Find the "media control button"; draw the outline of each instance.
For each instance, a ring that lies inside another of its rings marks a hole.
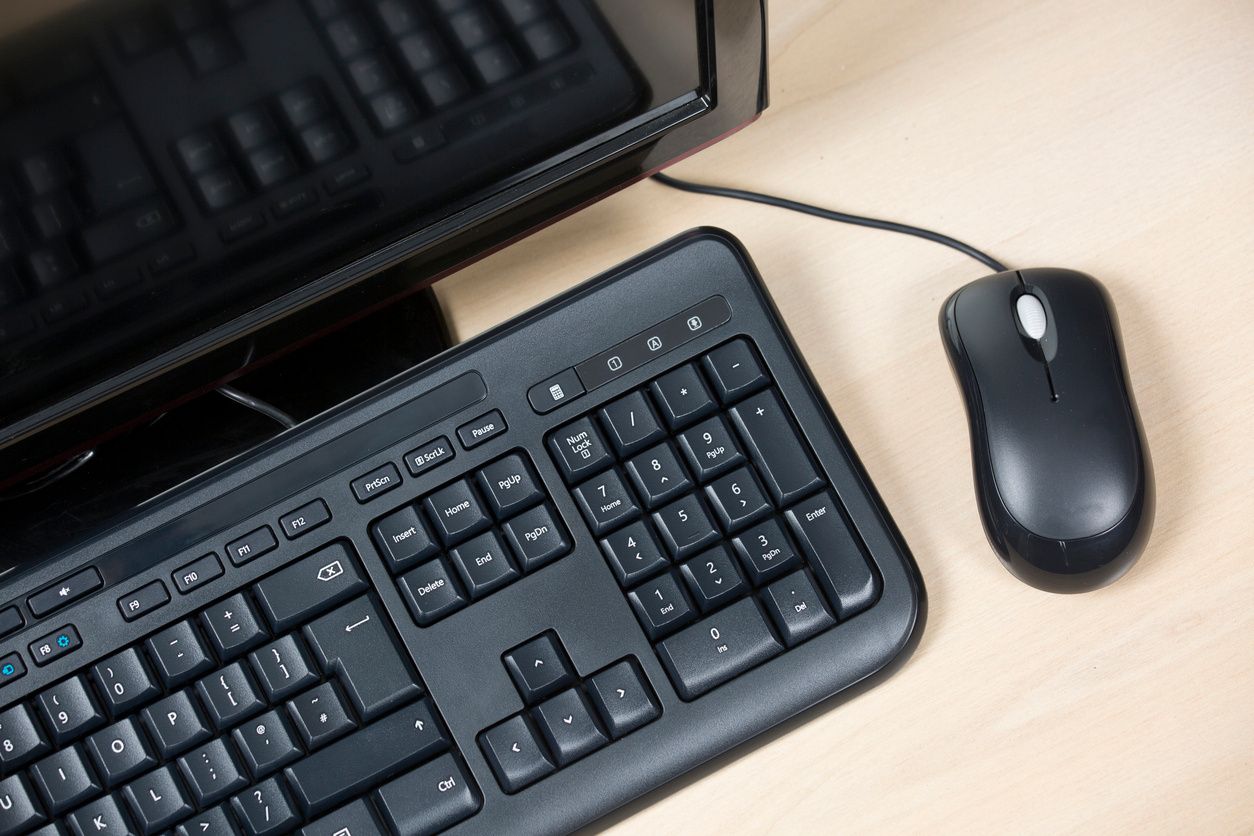
[[[214,553],[209,553],[175,571],[172,575],[176,587],[181,593],[186,594],[203,585],[223,575],[224,571],[219,560]]]
[[[462,444],[466,449],[470,449],[504,432],[507,427],[502,415],[497,409],[459,427],[457,432]]]
[[[407,466],[412,475],[417,476],[445,462],[454,458],[454,450],[446,437],[441,437],[426,443],[417,449],[405,454],[404,459]]]
[[[103,581],[99,572],[93,567],[88,567],[30,596],[27,603],[36,618],[41,618],[102,587]]]
[[[125,621],[132,621],[168,603],[170,596],[163,582],[156,580],[118,599],[118,607]]]
[[[331,515],[325,503],[320,499],[316,499],[282,517],[280,523],[286,537],[294,539],[327,522],[331,519]]]
[[[534,411],[540,414],[545,414],[585,393],[585,389],[574,369],[568,368],[532,387],[528,392],[528,399]]]
[[[365,502],[401,484],[401,476],[395,465],[388,463],[352,481],[351,486],[353,493],[359,502]]]

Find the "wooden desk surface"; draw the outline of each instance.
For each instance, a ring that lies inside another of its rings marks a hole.
[[[976,517],[963,409],[942,350],[935,320],[944,296],[987,271],[973,261],[930,243],[640,183],[442,282],[438,288],[460,336],[475,334],[688,227],[721,225],[743,239],[922,569],[930,599],[930,617],[918,652],[897,675],[846,705],[820,707],[601,823],[615,833],[942,831],[1011,832],[1254,832],[1254,371],[1254,5],[1246,0],[945,0],[770,0],[773,105],[756,125],[675,167],[678,176],[751,188],[937,228],[974,243],[1014,266],[1062,266],[1091,272],[1108,286],[1119,310],[1128,362],[1158,477],[1157,521],[1148,550],[1128,576],[1098,593],[1065,597],[1038,592],[1009,576],[991,552]]]

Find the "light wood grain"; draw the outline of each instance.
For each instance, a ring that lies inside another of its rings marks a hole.
[[[1066,598],[1031,590],[1002,569],[984,539],[975,510],[963,410],[940,344],[935,318],[945,295],[985,272],[977,263],[932,244],[640,183],[442,282],[439,289],[459,335],[470,336],[681,230],[704,223],[725,227],[745,241],[810,364],[920,564],[930,596],[929,624],[916,655],[894,678],[847,704],[816,710],[603,823],[614,833],[1019,832],[1249,832],[1254,830],[1254,377],[1254,274],[1254,5],[1246,0],[1059,0],[852,1],[771,0],[772,104],[759,123],[673,169],[680,176],[753,188],[939,228],[976,244],[1015,266],[1060,266],[1088,271],[1108,285],[1120,314],[1127,358],[1158,475],[1158,519],[1147,553],[1128,576],[1101,592]]]

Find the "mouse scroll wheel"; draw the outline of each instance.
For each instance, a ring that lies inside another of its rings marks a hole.
[[[1016,311],[1021,327],[1028,337],[1039,341],[1044,335],[1046,331],[1047,320],[1045,310],[1039,299],[1029,293],[1023,293],[1016,302]]]

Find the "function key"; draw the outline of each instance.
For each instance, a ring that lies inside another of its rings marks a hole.
[[[28,648],[32,658],[37,666],[43,666],[79,648],[82,642],[78,632],[72,625],[66,625],[34,642]]]
[[[738,338],[704,355],[702,364],[714,386],[715,390],[723,404],[729,404],[766,386],[770,381],[758,360],[755,352],[746,340]]]
[[[610,741],[599,727],[581,690],[573,687],[549,699],[534,710],[542,734],[549,748],[555,755],[559,767],[563,767],[600,748]]]
[[[169,602],[170,596],[163,582],[159,580],[155,580],[129,594],[118,599],[117,603],[122,615],[126,621],[132,621],[164,605]]]
[[[637,521],[604,538],[600,543],[613,571],[621,586],[628,587],[666,567],[669,563],[647,525],[642,521]]]
[[[24,620],[19,609],[11,606],[0,611],[0,639],[15,632],[19,629],[24,626]]]
[[[472,599],[481,597],[509,583],[519,575],[512,564],[504,547],[494,532],[487,532],[451,550],[450,557],[457,568]]]
[[[620,455],[625,456],[643,449],[663,436],[663,431],[653,410],[642,391],[636,390],[601,409],[600,416],[607,429],[611,440]]]
[[[712,397],[694,366],[689,363],[660,377],[651,384],[652,391],[661,405],[663,416],[672,430],[677,430],[714,412],[716,407]]]
[[[732,557],[725,546],[720,545],[690,560],[681,567],[681,571],[690,592],[703,612],[708,612],[740,596],[746,587]]]
[[[834,625],[836,622],[805,571],[798,571],[770,585],[763,596],[768,611],[778,631],[789,647],[793,646]]]
[[[209,553],[175,571],[172,575],[175,585],[180,592],[186,594],[223,575],[224,571],[220,562],[214,553]]]
[[[592,676],[588,682],[588,693],[604,725],[614,739],[618,739],[660,716],[660,710],[644,681],[643,676],[634,663],[628,660],[624,660]]]
[[[459,427],[457,433],[463,447],[467,449],[473,448],[506,431],[507,426],[502,415],[499,410],[494,410]]]
[[[803,445],[784,406],[774,391],[768,390],[751,397],[730,410],[730,415],[748,448],[750,457],[759,468],[776,503],[783,506],[790,503],[822,485],[822,481]]]
[[[384,517],[372,526],[372,534],[376,544],[387,561],[392,572],[399,572],[435,554],[439,549],[416,508],[410,504]]]
[[[412,475],[417,476],[445,462],[454,458],[454,450],[446,437],[441,437],[424,444],[420,447],[405,454],[404,459],[407,466]]]
[[[351,483],[351,489],[359,502],[365,502],[401,484],[401,476],[395,465],[387,463],[366,474],[355,479]]]
[[[673,574],[668,573],[648,582],[628,594],[629,599],[650,639],[656,640],[691,621],[695,615],[692,607]]]
[[[461,479],[433,493],[424,500],[427,511],[435,519],[437,531],[442,541],[448,545],[485,530],[490,526],[491,520],[467,479]]]
[[[715,416],[679,434],[679,444],[690,466],[696,473],[700,481],[706,481],[744,462],[744,458],[723,418],[719,416]]]
[[[30,596],[27,602],[34,616],[40,618],[65,606],[102,587],[103,580],[98,570],[93,567],[88,567]]]
[[[566,479],[571,482],[576,481],[606,466],[613,461],[606,443],[589,417],[585,416],[563,427],[551,435],[548,440],[550,448]]]
[[[584,394],[585,390],[573,368],[569,368],[528,389],[528,400],[534,411],[540,414],[546,414],[569,401]]]
[[[574,672],[567,656],[554,633],[547,632],[503,654],[503,663],[524,701],[531,704],[555,693],[574,683]]]
[[[789,509],[785,515],[792,530],[835,608],[837,617],[843,620],[870,607],[879,596],[880,584],[877,574],[873,571],[840,510],[834,495],[828,490]]]
[[[277,547],[277,540],[269,526],[263,526],[226,545],[226,550],[229,558],[234,565],[239,566],[265,554]]]
[[[511,454],[486,466],[478,472],[477,479],[497,518],[504,519],[543,499],[544,494],[529,464],[519,454]]]
[[[0,658],[0,687],[20,678],[26,674],[27,669],[21,654],[17,652],[12,652]],[[0,731],[4,731],[1,726]]]
[[[588,523],[594,534],[601,535],[638,516],[639,510],[630,492],[623,481],[617,470],[609,470],[577,487],[574,493],[580,507]]]
[[[771,633],[758,605],[753,598],[745,598],[666,639],[657,648],[661,660],[682,699],[691,701],[719,685],[782,652],[783,648]]]
[[[286,537],[294,539],[327,522],[332,518],[325,502],[320,499],[316,499],[281,517],[280,525]]]
[[[415,620],[421,626],[427,626],[461,608],[467,603],[444,559],[436,558],[404,574],[399,580],[399,586]]]
[[[747,530],[733,540],[733,546],[745,570],[755,585],[760,585],[800,566],[800,559],[778,521],[771,518]]]
[[[523,572],[529,572],[568,552],[571,546],[564,529],[558,521],[551,507],[546,504],[525,512],[504,524],[503,529],[515,556],[521,561]]]
[[[654,508],[686,492],[692,484],[668,441],[640,454],[627,462],[626,468],[637,490],[644,499],[646,506]]]
[[[516,715],[481,734],[479,740],[480,746],[504,792],[508,794],[515,793],[553,772],[555,768],[549,756],[540,743],[531,725],[523,715]]]

